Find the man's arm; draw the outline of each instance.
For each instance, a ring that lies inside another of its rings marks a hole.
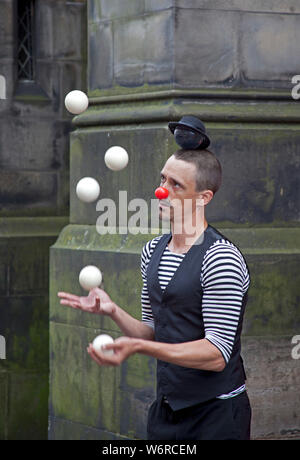
[[[220,372],[225,368],[225,362],[222,353],[215,346],[205,339],[202,339],[194,341],[176,344],[172,344],[157,342],[151,342],[144,340],[137,340],[137,352],[174,364],[185,367],[211,371]]]
[[[133,317],[112,301],[108,294],[100,288],[95,288],[90,291],[88,296],[84,297],[80,297],[73,294],[63,292],[59,292],[58,295],[61,304],[64,305],[87,312],[96,314],[109,316],[113,320],[114,320],[125,335],[132,337],[142,338],[148,340],[154,340],[154,333],[153,328],[138,320]]]
[[[115,307],[112,314],[110,315],[111,319],[115,322],[126,336],[144,339],[149,341],[154,340],[154,331],[152,327],[134,318],[125,311],[115,304],[114,305]]]
[[[212,344],[208,340],[204,339],[176,344],[172,344],[127,337],[121,337],[112,344],[102,347],[105,349],[113,349],[115,353],[111,357],[94,351],[90,344],[88,351],[93,359],[100,365],[109,365],[118,366],[131,355],[135,353],[139,353],[153,357],[157,359],[181,366],[191,368],[217,372],[221,372],[225,366],[225,362],[221,352]]]

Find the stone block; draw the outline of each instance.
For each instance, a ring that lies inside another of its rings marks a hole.
[[[36,55],[37,59],[52,59],[53,55],[53,44],[55,33],[54,31],[55,23],[53,20],[53,10],[51,6],[54,2],[44,1],[37,4],[36,13],[36,22],[38,25],[38,40],[36,40]]]
[[[48,120],[39,120],[38,129],[35,118],[29,119],[25,116],[31,112],[31,108],[27,105],[27,114],[21,118],[9,118],[5,120],[1,127],[1,157],[0,164],[2,170],[27,170],[36,171],[56,169],[53,166],[57,160],[57,156],[62,154],[55,149],[55,137],[57,133],[57,128],[55,131],[55,123]]]
[[[172,15],[170,11],[163,11],[156,14],[142,16],[137,18],[121,20],[114,24],[114,74],[116,83],[123,86],[138,86],[147,83],[151,84],[168,82],[172,79],[173,63],[173,56],[171,50],[173,46],[172,40],[173,36]]]
[[[156,11],[162,10],[163,9],[167,9],[175,6],[175,0],[145,0],[145,12]]]
[[[300,261],[300,254],[278,254],[273,254],[255,255],[247,254],[246,257],[250,267],[251,279],[251,285],[249,291],[249,300],[246,309],[244,329],[244,334],[254,336],[266,336],[295,335],[300,329],[299,294],[300,275],[298,273],[298,269]]]
[[[10,375],[9,396],[9,408],[7,424],[7,440],[47,440],[47,435],[48,418],[47,409],[47,403],[49,390],[48,381],[48,374],[26,374],[14,373]]]
[[[9,264],[9,293],[13,295],[28,295],[33,294],[40,295],[48,291],[49,282],[48,278],[49,260],[49,248],[52,243],[53,245],[54,237],[50,238],[26,238],[10,239],[8,247],[9,258],[7,260],[7,264]]]
[[[264,337],[244,337],[242,343],[244,360],[247,377],[247,384],[248,392],[252,408],[252,439],[287,439],[295,436],[299,438],[300,432],[299,399],[300,360],[292,359],[291,353],[292,349],[291,336],[278,336],[276,337],[266,336]]]
[[[243,0],[243,3],[239,0],[174,0],[174,6],[181,8],[204,9],[227,10],[262,12],[272,12],[295,13],[300,12],[300,7],[297,0]]]
[[[104,23],[91,24],[89,38],[89,73],[88,71],[89,79],[89,91],[110,87],[113,82],[113,44],[112,25],[109,21]]]
[[[7,59],[7,58],[12,59],[14,54],[14,35],[13,31],[14,19],[13,2],[5,0],[0,3],[0,41],[1,45],[0,50],[0,59],[4,58]]]
[[[140,15],[144,13],[144,1],[136,0],[122,0],[121,2],[118,0],[92,0],[92,5],[90,10],[90,14],[93,15],[95,11],[97,15],[100,11],[101,19],[111,19],[123,17],[131,17]]]
[[[53,38],[53,57],[56,59],[61,58],[65,60],[71,59],[72,60],[81,60],[83,56],[83,48],[86,41],[86,6],[84,3],[64,2],[56,2],[52,7],[52,19],[56,30],[64,30],[63,40],[60,34],[54,33]]]
[[[49,338],[48,321],[49,316],[48,309],[48,296],[18,296],[2,297],[0,309],[1,319],[1,334],[6,338],[6,355],[5,366],[11,369],[22,373],[25,369],[29,371],[46,373],[48,369]]]
[[[300,57],[300,53],[298,44],[300,40],[300,31],[298,25],[298,15],[284,14],[243,14],[241,25],[243,32],[241,39],[241,47],[242,57],[241,69],[245,78],[249,81],[253,80],[271,82],[280,82],[284,81],[287,88],[291,88],[291,76],[299,74],[299,68],[298,64]]]
[[[2,171],[0,174],[0,198],[2,205],[0,215],[13,216],[20,215],[25,216],[56,215],[57,189],[57,182],[56,173],[23,171],[13,172],[15,171]]]
[[[238,74],[237,49],[238,45],[238,25],[239,17],[237,12],[223,11],[221,15],[214,11],[195,9],[178,9],[176,12],[176,20],[174,46],[175,54],[175,82],[181,86],[188,87],[196,87],[214,84],[227,83],[231,84],[237,78]]]
[[[298,178],[299,174],[299,134],[297,130],[289,129],[283,125],[279,125],[274,129],[237,129],[233,131],[226,129],[209,129],[213,141],[210,148],[217,156],[221,163],[223,171],[223,179],[221,188],[207,208],[207,215],[211,221],[230,221],[234,223],[271,224],[278,226],[279,222],[299,222],[300,216],[299,204],[300,200],[300,191]]]

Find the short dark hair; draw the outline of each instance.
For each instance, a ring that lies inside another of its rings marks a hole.
[[[208,150],[185,150],[181,149],[174,153],[175,158],[177,159],[195,164],[196,168],[196,191],[209,190],[213,191],[214,195],[217,192],[221,185],[222,179],[222,170],[221,165],[215,154]]]

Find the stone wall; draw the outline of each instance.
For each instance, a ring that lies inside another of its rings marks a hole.
[[[252,438],[275,439],[299,437],[299,390],[300,360],[292,359],[292,337],[300,332],[299,299],[300,216],[299,207],[299,103],[291,98],[291,77],[299,73],[299,3],[295,0],[278,1],[160,0],[90,0],[88,4],[88,81],[90,109],[73,121],[77,129],[71,134],[70,193],[70,225],[63,230],[51,251],[50,278],[50,338],[51,356],[50,379],[50,439],[145,439],[147,410],[155,394],[155,360],[138,355],[131,357],[119,368],[98,368],[86,353],[86,345],[102,330],[116,337],[121,334],[112,321],[61,307],[56,296],[58,290],[84,294],[78,283],[78,273],[85,264],[96,264],[104,273],[104,287],[114,301],[139,319],[141,279],[139,272],[140,252],[144,244],[153,235],[98,235],[95,226],[98,215],[95,204],[87,205],[78,201],[74,189],[80,177],[91,175],[101,183],[101,197],[117,200],[119,190],[128,190],[128,199],[143,198],[149,202],[158,183],[160,170],[164,162],[176,147],[166,125],[169,120],[178,120],[185,114],[195,114],[205,122],[212,141],[211,147],[222,163],[224,174],[222,188],[207,208],[207,220],[239,246],[249,262],[252,278],[243,336],[243,353],[248,379],[248,388],[253,410]],[[129,151],[130,161],[125,170],[115,174],[104,166],[105,149],[113,145],[121,145]]]
[[[71,117],[64,108],[64,96],[72,89],[85,89],[86,33],[86,2],[77,2],[36,0],[36,79],[32,82],[19,81],[17,77],[17,29],[16,2],[12,0],[0,0],[0,74],[6,78],[6,98],[0,101],[0,333],[6,340],[6,359],[0,361],[0,439],[47,439],[48,418],[49,326],[49,248],[55,241],[62,228],[68,223],[69,205],[69,134],[71,130]]]

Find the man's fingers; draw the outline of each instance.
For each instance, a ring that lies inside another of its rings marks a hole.
[[[102,354],[98,354],[94,349],[91,344],[90,344],[87,350],[90,355],[98,365],[113,365],[115,366],[119,364],[113,359]]]
[[[78,301],[79,297],[75,295],[68,293],[63,292],[59,292],[57,293],[58,297],[70,300],[71,301]]]
[[[62,299],[61,301],[60,299],[60,304],[63,305],[69,306],[76,309],[81,309],[81,307],[79,303],[74,302],[67,300]]]

